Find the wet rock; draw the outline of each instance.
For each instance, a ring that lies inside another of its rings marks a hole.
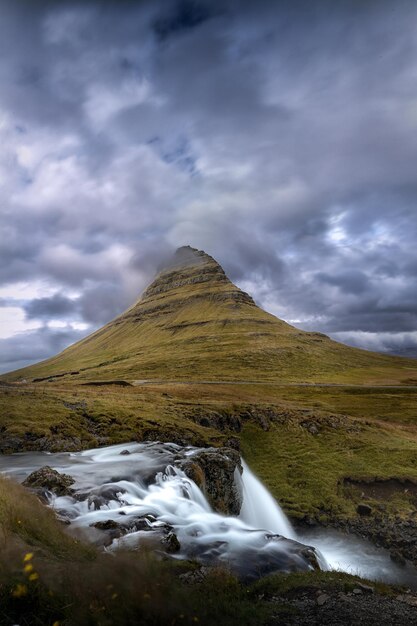
[[[391,560],[399,565],[404,566],[406,565],[406,560],[400,553],[396,551],[392,551],[390,554],[390,556]]]
[[[169,553],[175,553],[180,551],[181,547],[179,540],[174,532],[170,531],[167,535],[162,538],[161,542],[165,550]]]
[[[417,521],[410,518],[406,520],[394,518],[387,515],[385,516],[358,517],[341,520],[342,519],[329,519],[329,525],[345,532],[353,533],[369,540],[378,546],[383,547],[389,550],[395,558],[399,557],[402,563],[409,560],[417,566],[417,544],[416,540],[417,532]]]
[[[17,452],[20,452],[25,449],[23,441],[21,437],[2,432],[0,435],[0,454],[9,454]]]
[[[303,547],[300,551],[300,554],[311,567],[315,570],[320,570],[321,568],[318,559],[317,554],[314,548],[307,546]]]
[[[76,499],[80,501],[87,499],[88,508],[94,510],[100,510],[104,506],[108,505],[110,501],[120,502],[120,496],[126,491],[118,485],[104,485],[90,491],[89,493],[83,492],[75,494]]]
[[[130,532],[143,531],[152,530],[154,526],[158,523],[156,518],[150,514],[140,516],[132,518],[122,525]],[[160,522],[159,524],[166,532],[170,531],[172,527],[170,525]]]
[[[366,504],[359,504],[357,507],[357,513],[362,516],[371,516],[372,512],[372,507]]]
[[[66,474],[62,474],[48,466],[44,466],[38,470],[34,471],[27,477],[23,483],[24,486],[34,489],[42,489],[60,496],[72,495],[73,491],[70,486],[76,481],[72,477]]]
[[[94,523],[90,525],[100,530],[112,530],[120,528],[120,526],[116,521],[109,519],[104,521],[99,521],[95,523]]]
[[[242,474],[241,458],[236,450],[229,448],[207,448],[199,451],[187,458],[179,461],[179,466],[200,488],[206,496],[214,510],[221,513],[232,515],[238,515],[242,504],[242,494],[235,480],[235,470]]]
[[[100,510],[101,506],[104,506],[106,503],[105,499],[101,497],[96,495],[93,495],[88,497],[88,508],[97,511],[95,510]]]
[[[125,456],[130,455],[130,451],[126,449],[125,449],[121,451],[120,454],[120,455]]]
[[[254,548],[253,546],[241,546],[234,556],[232,570],[244,582],[250,582],[271,574],[280,572],[285,573],[319,570],[319,553],[312,547],[279,535],[265,534],[265,549]],[[215,565],[219,562],[216,550],[211,550],[210,555],[212,561],[207,561],[207,553],[205,554],[206,562]],[[224,546],[220,545],[218,551],[222,552]],[[261,531],[252,531],[256,533]]]

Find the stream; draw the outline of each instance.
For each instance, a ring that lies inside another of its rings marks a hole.
[[[146,544],[177,559],[195,559],[204,564],[224,563],[242,578],[251,580],[274,571],[312,570],[314,561],[323,569],[335,569],[368,578],[417,589],[417,571],[411,564],[399,565],[390,560],[389,552],[363,539],[326,528],[307,529],[296,532],[274,498],[242,460],[243,473],[235,472],[235,486],[244,498],[239,517],[224,516],[214,512],[200,488],[179,467],[184,459],[190,459],[202,449],[160,443],[129,443],[72,453],[27,452],[0,456],[0,472],[21,482],[33,471],[47,465],[74,478],[74,494],[63,496],[48,495],[48,503],[62,519],[66,520],[70,531],[95,543],[110,552],[122,548],[134,549]]]

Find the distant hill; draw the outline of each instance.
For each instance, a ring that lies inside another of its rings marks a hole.
[[[301,331],[259,308],[250,296],[231,282],[220,265],[205,252],[187,246],[179,248],[168,265],[162,269],[134,305],[107,325],[50,359],[2,376],[3,380],[15,381],[24,379],[30,381],[42,379],[64,382],[163,380],[186,381],[314,382],[369,383],[414,383],[417,379],[417,361],[365,351],[338,343],[320,333]]]

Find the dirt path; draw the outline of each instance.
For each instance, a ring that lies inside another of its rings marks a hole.
[[[282,382],[239,380],[230,381],[226,380],[163,380],[142,379],[130,381],[133,386],[150,385],[252,385],[284,387],[338,388],[379,389],[386,389],[417,390],[417,385],[365,385],[350,383],[351,384],[335,383],[314,383],[304,382],[300,383]]]

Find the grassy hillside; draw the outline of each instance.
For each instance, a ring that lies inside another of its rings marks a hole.
[[[68,381],[75,384],[91,381],[125,380],[131,382],[144,379],[186,381],[254,381],[271,382],[299,381],[383,384],[393,383],[406,384],[417,380],[417,360],[388,356],[349,347],[333,341],[321,333],[307,332],[295,328],[257,307],[250,296],[231,283],[218,263],[205,253],[189,248],[182,248],[177,253],[171,265],[160,273],[133,307],[98,331],[47,361],[4,375],[3,380],[12,381],[25,380],[43,382],[42,379]]]

